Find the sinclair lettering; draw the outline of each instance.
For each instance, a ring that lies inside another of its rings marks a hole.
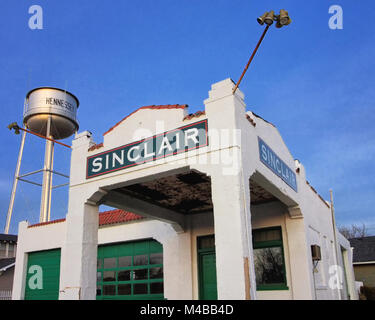
[[[87,158],[87,170],[86,177],[91,178],[135,166],[145,163],[192,150],[203,147],[208,145],[207,126],[207,118],[205,120],[187,125],[143,140],[138,141],[98,154],[91,156]]]
[[[258,137],[259,148],[260,160],[274,173],[278,176],[288,185],[295,191],[297,192],[297,184],[296,175],[291,168],[286,165],[284,161],[279,158],[276,154],[262,139]]]

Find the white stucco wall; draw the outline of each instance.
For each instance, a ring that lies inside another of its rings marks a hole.
[[[28,229],[29,223],[25,221],[19,223],[18,236],[18,248],[16,258],[16,262],[13,285],[12,298],[14,300],[21,300],[24,298],[25,288],[25,283],[27,271],[27,257],[28,253],[32,252],[49,250],[63,247],[65,238],[66,226],[65,222],[56,223],[30,228]]]

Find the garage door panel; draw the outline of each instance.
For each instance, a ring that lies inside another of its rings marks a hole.
[[[57,250],[52,250],[36,252],[32,252],[28,254],[28,260],[25,289],[25,300],[57,300],[59,293],[60,264],[61,254],[61,249],[55,249]]]

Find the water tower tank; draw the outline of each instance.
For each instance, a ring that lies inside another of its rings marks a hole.
[[[49,87],[42,87],[31,90],[27,95],[23,121],[27,128],[32,131],[45,136],[47,135],[47,127],[48,119],[51,119],[50,135],[56,140],[67,138],[77,131],[79,127],[76,117],[77,110],[79,105],[79,100],[74,95],[67,91],[61,89]]]

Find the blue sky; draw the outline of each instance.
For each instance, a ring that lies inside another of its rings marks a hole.
[[[139,106],[154,104],[188,104],[191,112],[203,110],[203,103],[211,84],[229,77],[238,79],[262,31],[255,18],[266,10],[287,8],[294,22],[281,30],[272,27],[240,87],[245,94],[248,108],[276,125],[293,155],[304,164],[310,182],[325,199],[329,199],[329,188],[334,190],[337,224],[365,223],[375,228],[374,210],[375,204],[375,144],[374,87],[375,27],[368,14],[375,11],[375,2],[371,0],[319,0],[313,1],[177,0],[45,1],[2,0],[0,38],[2,46],[0,53],[0,98],[1,104],[0,137],[3,143],[0,159],[0,232],[4,226],[20,139],[5,127],[12,121],[22,122],[23,99],[30,89],[41,86],[56,86],[73,92],[80,100],[78,115],[81,130],[91,130],[96,142],[101,142],[103,133],[119,120]],[[10,232],[16,233],[18,222],[26,219],[35,224],[39,218],[40,189],[20,182]],[[44,145],[40,139],[28,136],[21,173],[41,168],[44,155]],[[64,217],[67,209],[67,188],[53,192],[52,219]],[[344,13],[344,30],[331,30],[328,26],[329,15],[328,10],[331,5],[341,5]],[[43,30],[32,30],[28,28],[29,6],[39,4],[43,9]],[[69,152],[62,147],[56,147],[55,168],[59,171],[69,173]]]

